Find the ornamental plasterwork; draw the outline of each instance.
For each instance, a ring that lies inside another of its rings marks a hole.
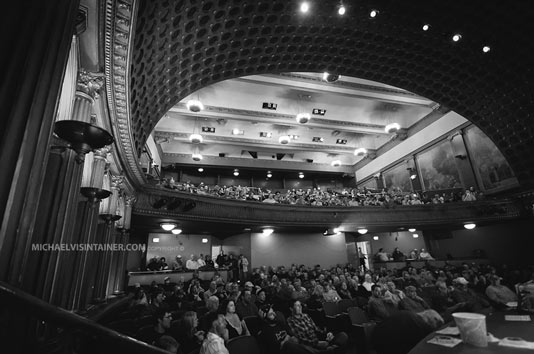
[[[137,8],[137,0],[105,0],[105,65],[106,91],[112,129],[119,149],[123,167],[126,173],[133,183],[138,185],[146,183],[146,178],[139,165],[133,144],[130,122],[129,95],[129,85],[128,81],[131,51],[131,45],[133,41],[133,21]]]

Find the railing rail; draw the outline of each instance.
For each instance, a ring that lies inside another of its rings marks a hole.
[[[81,336],[86,340],[93,341],[90,345],[91,349],[97,349],[99,353],[108,352],[121,352],[151,354],[164,354],[169,352],[145,343],[133,338],[110,329],[98,324],[91,320],[56,306],[50,304],[6,283],[0,281],[0,301],[6,304],[10,304],[8,311],[15,314],[18,318],[22,312],[29,317],[37,319],[54,325],[65,330],[73,336]],[[47,341],[53,343],[53,337]],[[20,348],[22,352],[26,352],[24,348]],[[99,345],[105,346],[105,348],[99,348]],[[77,342],[75,339],[71,342]]]

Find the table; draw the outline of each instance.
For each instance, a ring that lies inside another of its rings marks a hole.
[[[534,319],[534,314],[530,314],[531,321],[526,322],[518,321],[505,321],[505,315],[529,315],[526,313],[519,313],[513,309],[509,311],[502,311],[496,312],[487,316],[486,321],[487,331],[497,338],[501,339],[505,337],[519,337],[530,342],[534,342],[534,323],[531,319]],[[433,332],[417,344],[408,354],[444,354],[459,353],[464,354],[495,353],[506,354],[521,353],[525,354],[534,352],[530,350],[499,346],[497,342],[493,343],[488,343],[488,347],[482,348],[463,343],[458,344],[454,347],[450,348],[428,343],[426,342],[437,335]],[[454,320],[446,325],[450,326],[454,325]]]

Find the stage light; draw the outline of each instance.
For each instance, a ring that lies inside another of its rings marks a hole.
[[[271,235],[274,231],[273,229],[269,228],[265,229],[263,229],[262,232],[263,235],[266,236]]]

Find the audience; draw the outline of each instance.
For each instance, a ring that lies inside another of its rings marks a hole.
[[[360,267],[350,264],[324,269],[319,265],[309,267],[296,265],[253,269],[250,281],[242,282],[230,278],[226,281],[217,274],[211,280],[201,281],[197,274],[190,282],[175,284],[166,279],[163,284],[153,283],[149,286],[134,285],[128,311],[137,318],[153,314],[153,325],[139,328],[136,338],[170,351],[186,353],[200,348],[201,353],[227,353],[225,343],[228,339],[251,334],[243,318],[256,317],[253,334],[267,353],[315,353],[343,351],[347,344],[347,337],[343,330],[343,321],[339,320],[340,328],[325,327],[323,304],[346,299],[362,309],[376,326],[373,338],[377,353],[405,353],[404,348],[410,348],[429,331],[445,321],[450,321],[452,312],[465,311],[488,314],[494,308],[505,308],[517,303],[529,312],[534,306],[534,275],[533,269],[464,263],[455,267],[447,261],[440,269],[428,261],[418,269],[408,262],[402,269],[375,268],[364,272]],[[516,288],[521,291],[519,297],[512,291]],[[221,260],[230,259],[221,252]]]

